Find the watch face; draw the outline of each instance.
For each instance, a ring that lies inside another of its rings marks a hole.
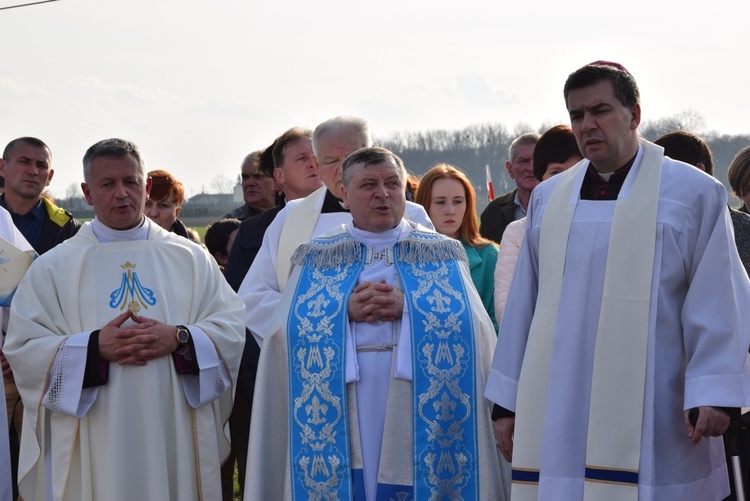
[[[179,327],[177,333],[177,338],[180,343],[187,343],[189,339],[189,331],[183,327]]]

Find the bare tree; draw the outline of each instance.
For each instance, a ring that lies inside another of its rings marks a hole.
[[[213,178],[210,184],[212,191],[220,194],[231,193],[234,185],[233,181],[229,178],[223,174],[219,174]]]
[[[66,190],[66,199],[82,198],[83,197],[80,185],[75,183],[71,183]]]
[[[705,119],[698,111],[691,109],[687,109],[668,117],[664,117],[646,122],[640,131],[641,135],[647,139],[653,140],[665,134],[681,130],[701,134],[706,127]]]

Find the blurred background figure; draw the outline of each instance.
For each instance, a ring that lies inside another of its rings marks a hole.
[[[234,242],[240,223],[239,219],[221,219],[207,227],[204,238],[205,244],[209,252],[214,257],[223,273],[228,260],[230,251]]]
[[[187,227],[178,218],[184,198],[184,189],[182,183],[176,180],[169,172],[162,170],[153,170],[147,174],[152,180],[152,187],[145,204],[145,213],[147,217],[166,230],[200,244],[200,237],[196,238],[196,234],[188,231]]]
[[[525,217],[528,204],[532,191],[539,182],[533,175],[533,156],[535,146],[540,136],[534,132],[529,132],[523,134],[512,141],[508,151],[508,159],[505,164],[508,175],[516,183],[516,188],[509,192],[496,198],[490,202],[480,216],[480,232],[482,236],[499,244],[506,228],[511,222]]]
[[[406,201],[414,201],[415,197],[417,191],[419,186],[420,180],[415,174],[411,172],[407,172],[406,187]]]
[[[578,148],[572,129],[566,125],[558,125],[551,128],[540,137],[533,151],[533,173],[538,182],[543,181],[570,168],[584,158]],[[495,295],[494,299],[495,313],[498,325],[501,322],[513,273],[525,232],[526,217],[509,223],[502,236],[497,264],[494,274]]]
[[[748,206],[750,205],[750,146],[742,149],[735,157],[730,165],[727,175],[729,183],[735,195],[743,201],[743,205],[739,210],[745,213],[750,213]]]
[[[224,215],[222,218],[235,218],[241,221],[274,207],[277,203],[276,198],[278,187],[273,177],[267,175],[258,168],[258,158],[262,151],[260,150],[249,153],[244,159],[241,168],[241,179],[242,191],[245,204]]]
[[[493,299],[494,289],[492,274],[497,262],[498,250],[494,243],[480,235],[477,221],[474,189],[466,175],[461,170],[446,164],[438,164],[427,172],[422,178],[417,189],[415,201],[424,207],[438,232],[461,241],[467,254],[472,280],[480,296],[482,303],[490,317],[497,333]]]

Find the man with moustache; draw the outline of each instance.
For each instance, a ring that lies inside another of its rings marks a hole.
[[[247,306],[246,325],[262,346],[262,339],[271,332],[274,312],[285,286],[291,267],[291,258],[297,246],[334,227],[351,221],[349,210],[343,206],[341,199],[342,174],[341,165],[347,156],[358,149],[370,146],[371,142],[367,122],[359,118],[347,116],[339,116],[326,121],[317,126],[312,136],[313,160],[318,175],[325,185],[303,199],[288,203],[278,214],[265,233],[262,245],[239,289],[239,294]],[[368,284],[354,291],[351,314],[358,320],[390,319],[400,317],[403,294],[386,284]],[[421,206],[407,202],[405,217],[430,228],[432,224]]]
[[[495,416],[498,447],[513,464],[512,499],[542,499],[723,500],[729,493],[721,436],[730,424],[727,409],[750,405],[750,374],[745,363],[750,342],[749,315],[750,285],[734,245],[724,186],[692,167],[664,156],[662,148],[637,137],[641,116],[638,87],[632,75],[619,64],[599,61],[575,70],[566,81],[564,95],[576,140],[585,160],[536,187],[529,204],[526,235],[515,271],[485,395],[500,406]],[[699,411],[695,425],[689,418],[691,408]]]
[[[509,145],[508,158],[505,164],[508,174],[514,181],[516,185],[515,189],[491,201],[480,216],[480,231],[481,235],[500,244],[504,231],[508,224],[525,216],[531,192],[539,182],[534,176],[533,161],[534,148],[540,136],[538,133],[529,132],[518,137]]]

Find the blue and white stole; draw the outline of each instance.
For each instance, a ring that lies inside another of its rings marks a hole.
[[[353,499],[346,392],[345,345],[348,301],[363,266],[365,247],[344,233],[330,238],[321,237],[299,247],[292,258],[293,264],[302,265],[287,323],[287,338],[289,357],[290,437],[291,481],[292,498],[296,500],[342,500]]]
[[[414,231],[409,237],[396,245],[394,255],[404,290],[404,299],[408,304],[412,336],[412,365],[414,452],[414,499],[477,500],[479,495],[479,478],[477,424],[476,358],[471,309],[458,261],[468,261],[461,242],[430,232]]]
[[[416,230],[394,247],[394,256],[410,314],[412,338],[413,423],[413,491],[407,499],[479,499],[479,473],[476,414],[477,408],[475,347],[471,312],[458,260],[467,260],[461,243],[434,233]],[[290,360],[290,446],[292,499],[341,500],[354,499],[347,418],[345,344],[348,300],[364,264],[367,249],[346,232],[315,239],[297,249],[291,261],[302,267],[287,325]]]

